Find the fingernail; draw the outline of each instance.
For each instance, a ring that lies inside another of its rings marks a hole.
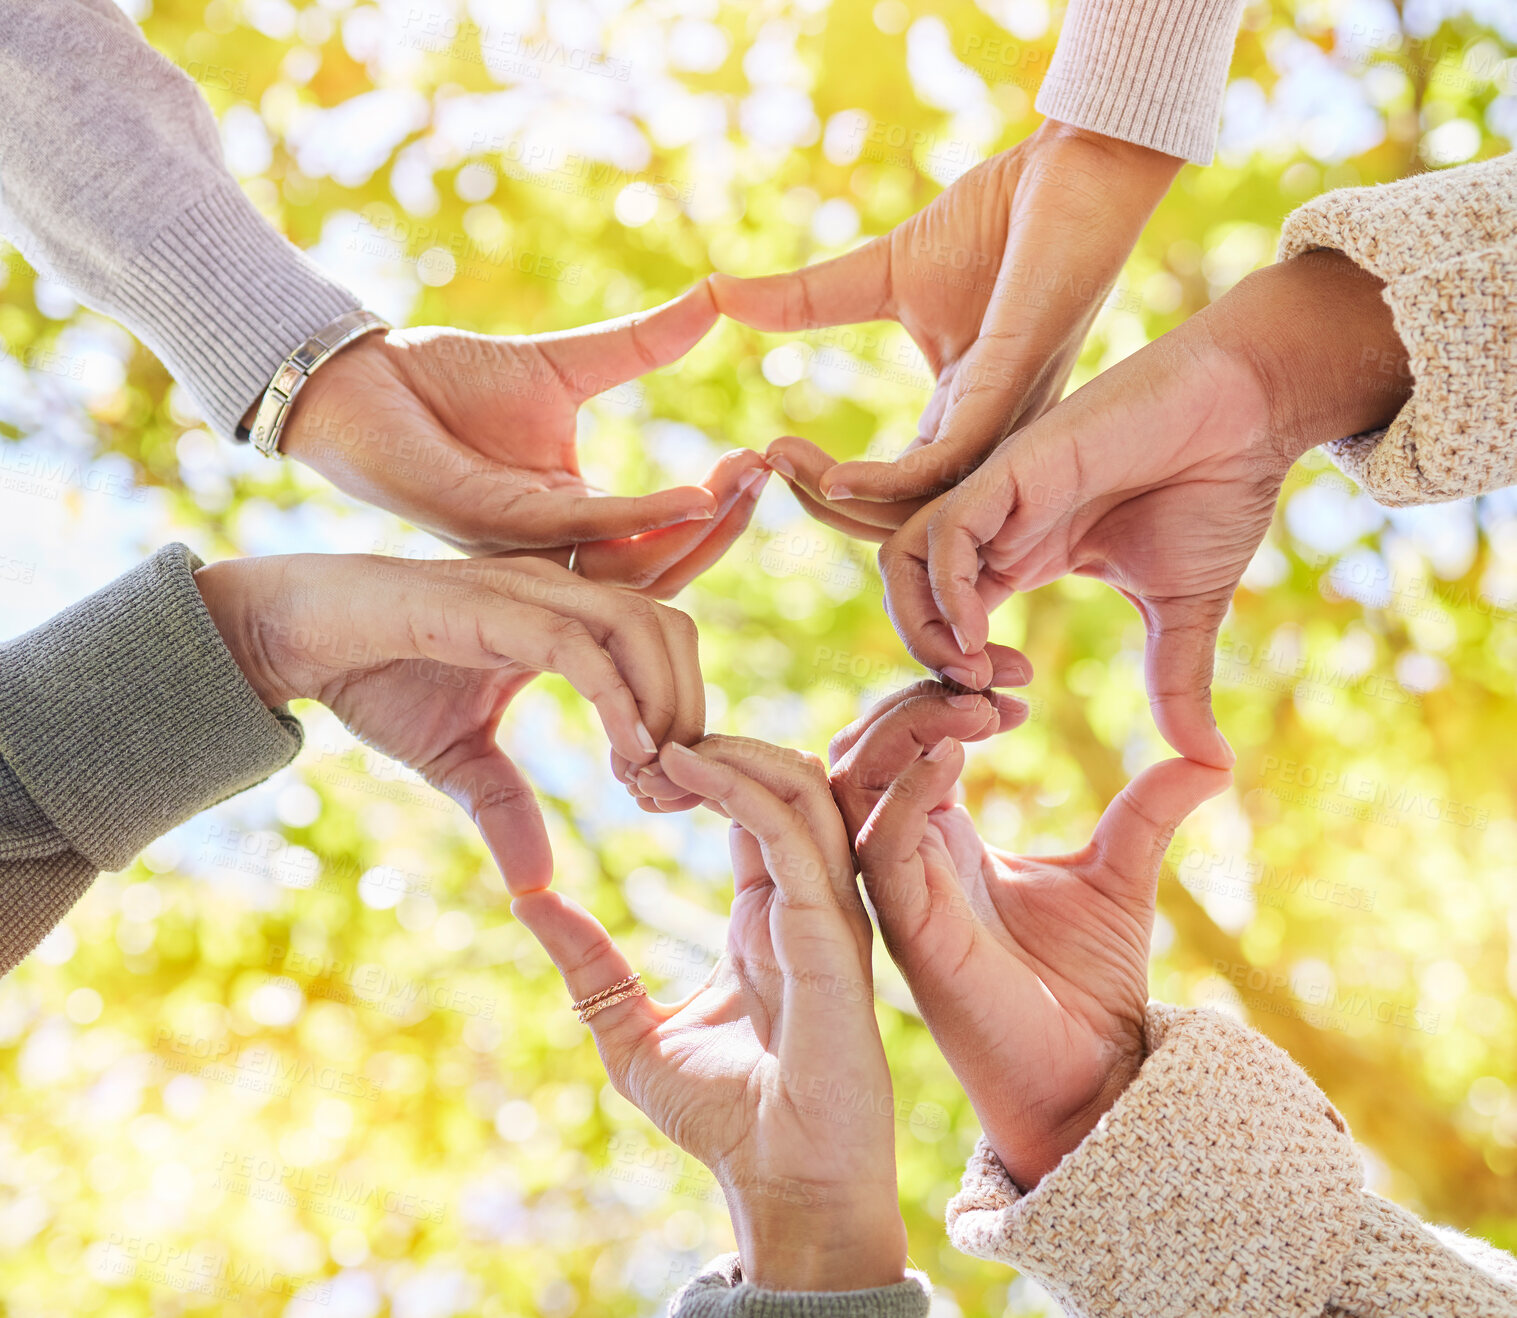
[[[683,520],[687,522],[706,520],[711,520],[714,516],[714,508],[700,508],[689,511],[685,516]]]
[[[769,479],[770,471],[766,468],[760,468],[744,475],[739,482],[739,489],[745,493],[749,493]]]
[[[933,746],[926,752],[925,759],[934,762],[940,762],[950,756],[955,744],[954,739],[945,737]]]
[[[960,629],[956,626],[951,626],[950,629],[957,645],[962,653],[966,654],[970,653],[970,649]]]
[[[771,470],[788,479],[793,479],[796,475],[796,470],[793,464],[782,455],[774,455],[766,458],[767,463]]]
[[[672,742],[666,745],[665,749],[677,759],[697,760],[701,758],[686,746],[676,742]]]
[[[979,695],[966,693],[959,693],[947,697],[947,703],[957,709],[968,710],[979,706],[983,698]]]
[[[850,488],[842,484],[834,484],[825,493],[825,497],[830,501],[842,500],[852,498],[853,494]]]
[[[636,726],[635,733],[639,746],[650,756],[656,756],[658,752],[658,747],[643,723],[640,720]]]
[[[1223,748],[1228,758],[1228,768],[1237,762],[1237,756],[1235,751],[1226,737],[1219,730],[1218,733]]]
[[[959,686],[967,688],[971,691],[977,691],[981,685],[970,670],[962,667],[954,666],[941,668],[940,673],[942,677]]]

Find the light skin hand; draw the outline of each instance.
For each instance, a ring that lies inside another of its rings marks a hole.
[[[859,895],[846,835],[819,760],[758,742],[718,736],[689,749],[670,743],[659,756],[670,780],[730,818],[734,889],[726,952],[705,985],[680,1004],[635,997],[601,1011],[589,1023],[612,1083],[675,1143],[711,1168],[729,1203],[745,1280],[766,1290],[849,1291],[893,1284],[904,1279],[907,1241],[897,1202],[890,1078],[874,1014],[870,959],[871,927]],[[511,909],[544,946],[577,1001],[624,979],[633,969],[594,917],[562,894],[548,891],[516,899]],[[836,1094],[868,1094],[869,1103],[838,1102]]]
[[[882,540],[934,495],[956,484],[984,460],[1003,436],[1031,421],[1058,400],[1092,320],[1105,300],[1146,221],[1184,162],[1174,157],[1050,120],[1017,146],[988,160],[958,180],[928,207],[891,231],[843,257],[795,272],[753,279],[715,275],[710,282],[720,311],[759,329],[792,331],[877,320],[896,320],[909,332],[937,380],[914,440],[896,460],[842,462],[802,438],[781,438],[769,447],[770,463],[788,479],[802,505],[817,519],[860,538]]]
[[[1072,572],[1107,581],[1137,607],[1147,629],[1146,680],[1156,723],[1170,746],[1193,759],[1226,768],[1234,758],[1211,713],[1210,692],[1216,637],[1232,595],[1268,528],[1283,480],[1293,461],[1314,444],[1386,425],[1410,394],[1405,354],[1376,281],[1337,253],[1315,251],[1249,276],[1217,303],[1100,375],[1031,426],[1009,438],[973,476],[915,516],[880,551],[889,613],[915,658],[938,672],[951,663],[971,672],[970,687],[992,682],[998,651],[986,643],[990,611],[1015,591],[1027,591]]]
[[[886,943],[941,1050],[962,1083],[993,1149],[1017,1185],[1028,1191],[1085,1137],[1137,1073],[1142,1062],[1149,944],[1160,865],[1173,831],[1193,808],[1228,787],[1230,774],[1179,758],[1141,773],[1105,811],[1088,847],[1062,857],[1026,858],[988,846],[955,796],[965,737],[979,733],[990,708],[954,707],[945,695],[909,691],[887,700],[834,744],[833,791],[855,842],[860,869]]]
[[[645,313],[557,334],[497,338],[436,327],[370,335],[347,347],[316,371],[297,397],[284,433],[281,451],[324,475],[344,492],[397,514],[470,554],[530,551],[564,564],[576,544],[581,575],[667,598],[720,556],[745,528],[769,471],[759,455],[743,449],[726,455],[701,483],[634,497],[597,496],[579,473],[575,416],[586,399],[681,358],[708,331],[718,316],[705,281],[679,298]]]
[[[552,852],[532,787],[495,740],[508,703],[538,672],[557,671],[594,705],[616,754],[632,765],[651,763],[663,743],[700,739],[705,715],[695,630],[688,616],[624,590],[590,582],[540,559],[420,561],[361,555],[298,555],[223,561],[197,570],[196,582],[219,632],[259,697],[270,706],[305,697],[328,705],[360,739],[411,768],[466,809],[480,829],[513,894],[546,887],[552,878]]]

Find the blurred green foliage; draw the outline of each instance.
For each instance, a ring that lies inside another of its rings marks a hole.
[[[0,1308],[11,1314],[310,1313],[357,1318],[647,1313],[731,1238],[714,1184],[612,1092],[551,968],[510,916],[498,878],[458,811],[361,749],[313,706],[305,755],[271,783],[164,839],[127,872],[104,877],[40,953],[0,985]],[[268,218],[391,315],[491,332],[549,331],[655,304],[713,268],[753,274],[829,256],[911,214],[965,167],[1025,135],[1058,24],[1039,0],[589,4],[153,0],[134,9],[150,41],[194,76],[221,117],[230,162]],[[1364,1142],[1372,1185],[1425,1212],[1517,1247],[1517,926],[1512,744],[1517,743],[1517,524],[1507,499],[1389,516],[1318,459],[1299,468],[1223,634],[1218,717],[1239,753],[1238,786],[1181,832],[1161,891],[1154,996],[1241,1012],[1313,1071]],[[1517,47],[1462,11],[1319,2],[1250,4],[1235,55],[1222,158],[1180,174],[1083,352],[1076,384],[1177,323],[1271,256],[1281,217],[1311,194],[1503,152],[1517,117]],[[4,411],[5,453],[54,444],[142,490],[146,516],[69,485],[35,534],[39,581],[69,601],[55,564],[94,517],[124,519],[119,563],[178,535],[208,556],[304,547],[438,554],[423,536],[347,501],[291,465],[262,463],[209,437],[150,355],[40,282],[13,252],[0,268],[0,337],[27,395]],[[830,734],[914,673],[883,612],[871,553],[805,520],[775,487],[743,542],[678,601],[699,621],[714,728],[824,750]],[[721,448],[801,432],[843,456],[894,450],[913,435],[926,372],[894,325],[782,338],[723,324],[680,365],[587,408],[581,432],[588,471],[618,491],[693,478]],[[995,626],[1035,661],[1032,722],[970,758],[967,792],[989,838],[1030,851],[1077,846],[1130,773],[1162,754],[1142,697],[1140,624],[1114,593],[1077,579],[1013,600]],[[720,937],[729,877],[717,822],[637,814],[606,771],[599,730],[559,684],[542,681],[517,703],[507,737],[543,788],[563,888],[589,904],[665,992],[699,977]],[[915,1263],[935,1278],[944,1314],[1054,1313],[1035,1288],[949,1248],[940,1221],[977,1127],[896,977],[882,964],[880,1018],[895,1075],[902,1199]]]

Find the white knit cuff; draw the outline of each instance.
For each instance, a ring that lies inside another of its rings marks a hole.
[[[1204,165],[1212,161],[1225,82],[1244,0],[1070,0],[1051,65],[1034,104],[1041,115]]]
[[[188,391],[214,431],[232,438],[242,417],[262,395],[283,359],[316,331],[359,304],[351,293],[332,281],[270,225],[230,179],[212,184],[203,197],[166,223],[111,287],[113,308]]]

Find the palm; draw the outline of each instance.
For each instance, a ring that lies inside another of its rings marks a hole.
[[[887,944],[912,987],[927,1024],[964,1082],[993,1146],[1015,1148],[1023,1135],[1023,1113],[1081,1111],[1097,1098],[1117,1067],[1140,1054],[1149,924],[1136,909],[1108,895],[1123,881],[1090,852],[1055,859],[1028,859],[997,851],[982,843],[966,810],[957,806],[932,814],[917,855],[925,898],[916,919],[900,914],[888,924]]]

